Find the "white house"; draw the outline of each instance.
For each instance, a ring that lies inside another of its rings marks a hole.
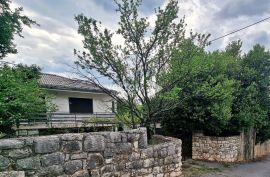
[[[47,90],[53,97],[52,101],[57,107],[56,113],[67,113],[74,114],[72,113],[81,114],[100,114],[113,113],[115,109],[115,104],[112,98],[100,89],[96,87],[92,84],[84,80],[72,79],[52,74],[42,74],[40,79],[40,83],[42,88]]]
[[[32,134],[38,134],[41,129],[56,128],[74,128],[94,126],[102,126],[113,127],[114,123],[106,118],[115,118],[115,105],[113,99],[109,95],[105,93],[100,89],[88,82],[83,80],[71,79],[64,77],[52,74],[41,74],[39,82],[42,88],[44,89],[53,96],[52,102],[56,105],[56,111],[46,113],[38,114],[31,118],[31,121],[24,119],[20,120],[20,126],[17,131],[18,135],[22,136]],[[105,121],[102,119],[105,118]]]

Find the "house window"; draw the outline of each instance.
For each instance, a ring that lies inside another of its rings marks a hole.
[[[93,113],[93,101],[92,99],[78,98],[69,98],[69,107],[70,113]]]

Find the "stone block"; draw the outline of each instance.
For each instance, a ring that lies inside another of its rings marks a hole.
[[[139,147],[138,141],[136,141],[132,143],[134,149],[137,150]]]
[[[55,153],[54,153],[41,156],[40,161],[41,159],[41,164],[44,168],[45,167],[53,165],[63,164],[65,159],[65,155],[63,153],[59,152]]]
[[[102,166],[104,165],[104,159],[102,155],[98,153],[94,153],[96,154],[90,154],[88,155],[87,164],[87,168],[91,170]]]
[[[90,177],[89,172],[86,170],[80,170],[82,171],[78,171],[74,173],[71,177]]]
[[[65,154],[65,161],[71,160],[70,159],[70,154]]]
[[[126,164],[123,160],[122,162],[118,162],[115,167],[116,171],[124,171],[126,167]]]
[[[82,169],[82,161],[80,160],[71,160],[73,161],[69,161],[64,164],[64,169],[66,174],[73,174],[77,171],[78,171]]]
[[[172,155],[175,154],[175,146],[171,144],[172,145],[168,146],[168,155]]]
[[[67,142],[63,142],[63,151],[66,153],[77,153],[82,151],[82,142],[80,141],[65,141]]]
[[[105,159],[105,163],[108,164],[112,163],[113,161],[113,159],[111,158],[107,159]]]
[[[60,142],[60,141],[58,137],[56,136],[49,136],[45,137],[39,137],[35,138],[34,143],[34,147],[35,153],[41,153],[39,154],[46,153],[50,153],[54,152],[59,151],[60,145],[59,146]]]
[[[104,152],[104,157],[107,158],[112,158],[114,156],[114,152],[116,152],[112,149],[106,148]]]
[[[140,135],[138,134],[133,133],[129,133],[128,135],[127,133],[127,141],[132,143],[139,140]]]
[[[153,174],[157,175],[158,174],[162,172],[163,172],[162,167],[158,166],[156,167],[154,167],[153,170]]]
[[[132,144],[130,143],[117,143],[116,146],[115,153],[120,154],[131,154],[132,152]]]
[[[87,136],[84,141],[84,151],[90,152],[103,151],[105,150],[105,138],[103,136],[99,135],[89,135],[91,136]]]
[[[71,160],[83,159],[87,159],[87,153],[80,153],[76,154],[71,154],[71,157],[70,155]]]
[[[4,170],[8,167],[10,162],[9,159],[1,155],[0,156],[0,170]]]
[[[142,168],[143,168],[143,163],[144,165],[143,160],[136,160],[138,161],[134,161],[127,163],[126,164],[126,168],[136,170]]]
[[[5,149],[13,149],[22,148],[24,146],[24,142],[23,140],[11,139],[4,139],[0,140],[0,150]]]
[[[36,138],[32,137],[27,137],[25,140],[25,146],[32,146],[34,142],[34,139]]]
[[[52,177],[62,175],[64,172],[64,170],[62,166],[60,165],[53,165],[51,166],[47,166],[49,167],[42,168],[37,172],[37,176],[45,176]]]
[[[171,156],[167,156],[166,158],[165,156],[164,163],[166,165],[168,165],[174,163],[174,158]]]
[[[109,141],[113,143],[120,143],[121,141],[121,133],[119,132],[110,132],[109,135]]]
[[[152,174],[152,168],[144,168],[137,170],[138,174],[138,176],[143,176],[148,174]]]
[[[8,152],[8,156],[12,158],[18,159],[27,157],[31,155],[32,151],[30,148],[25,148],[21,149],[14,149]]]
[[[101,172],[101,174],[110,173],[115,171],[114,166],[115,165],[113,165],[109,164],[111,165],[106,165],[100,168],[102,169],[100,170]]]
[[[7,171],[3,172],[0,172],[0,177],[25,177],[25,172],[23,171]]]
[[[35,156],[36,157],[31,157],[17,160],[17,169],[22,170],[22,169],[25,170],[35,170],[40,168],[40,161],[39,157]]]
[[[122,174],[121,172],[121,177],[131,177],[132,175],[128,172],[123,172]]]
[[[150,148],[144,149],[141,151],[141,157],[144,158],[150,158],[154,157],[154,152],[152,147],[148,147]]]
[[[128,156],[129,161],[133,161],[137,160],[141,158],[140,153],[133,152],[133,153]]]
[[[170,175],[170,177],[179,177],[183,174],[180,172],[171,172]]]
[[[142,162],[144,162],[144,165],[143,165],[145,168],[152,167],[155,165],[155,161],[154,158],[150,158],[152,159],[146,159]]]
[[[164,158],[168,155],[167,150],[168,149],[162,148],[164,149],[160,149],[158,152],[158,156],[161,158]]]
[[[145,132],[146,133],[141,133],[139,137],[138,144],[140,149],[141,148],[142,149],[147,148],[148,143],[147,142],[147,133]]]
[[[81,141],[83,138],[83,134],[74,134],[69,133],[61,135],[61,140],[66,141],[72,141],[76,140],[77,141]]]

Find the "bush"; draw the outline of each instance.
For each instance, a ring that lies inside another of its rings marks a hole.
[[[45,92],[45,91],[40,88],[38,81],[40,70],[38,67],[34,66],[26,67],[28,66],[18,65],[12,67],[4,65],[0,69],[0,128],[1,132],[9,135],[14,134],[13,126],[19,127],[20,119],[32,119],[33,114],[40,113],[44,113],[53,108],[53,106],[47,98],[49,98]]]

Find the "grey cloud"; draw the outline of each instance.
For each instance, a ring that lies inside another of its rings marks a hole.
[[[51,72],[55,73],[62,72],[72,72],[73,68],[71,67],[74,66],[74,62],[73,64],[74,58],[71,57],[67,55],[59,55],[61,56],[56,56],[50,59],[51,60],[46,62],[41,66],[44,73],[45,72]]]
[[[254,36],[254,43],[258,43],[264,45],[269,45],[270,38],[268,33],[267,35],[267,32],[263,31],[263,32],[258,33],[255,35]]]
[[[246,52],[252,48],[255,44],[260,44],[265,46],[269,51],[270,48],[270,44],[269,46],[270,41],[270,37],[269,34],[265,31],[258,31],[260,32],[256,32],[248,34],[243,41],[243,51],[247,51]]]
[[[75,14],[83,13],[87,16],[95,18],[101,21],[104,25],[112,30],[116,28],[119,15],[116,14],[113,0],[38,0],[34,1],[24,0],[13,0],[19,5],[25,7],[25,11],[28,10],[34,12],[34,19],[40,23],[41,27],[33,27],[35,30],[24,28],[24,34],[25,38],[16,38],[16,42],[19,52],[18,54],[7,57],[6,59],[27,64],[37,64],[41,66],[44,72],[63,73],[68,73],[72,71],[69,65],[73,64],[75,58],[73,54],[73,48],[80,49],[82,44],[80,36],[77,33],[77,25],[74,19]],[[250,22],[256,21],[260,19],[259,15],[264,14],[270,11],[270,0],[228,0],[224,1],[216,0],[209,0],[205,1],[199,0],[179,0],[180,12],[179,17],[186,15],[187,24],[196,32],[203,33],[211,33],[211,39],[225,34],[233,30],[246,25]],[[256,43],[260,43],[265,45],[270,49],[270,37],[266,30],[270,28],[269,23],[265,23],[260,25],[219,40],[206,48],[211,51],[224,48],[229,41],[239,39],[243,39],[243,51],[247,51]],[[162,0],[143,0],[143,4],[139,10],[148,16],[152,15],[154,8],[161,5],[166,1]]]
[[[217,17],[220,18],[226,18],[224,19],[231,18],[236,18],[240,16],[257,16],[269,13],[270,9],[270,1],[268,0],[229,0],[226,5],[222,8],[222,10],[217,13]]]

